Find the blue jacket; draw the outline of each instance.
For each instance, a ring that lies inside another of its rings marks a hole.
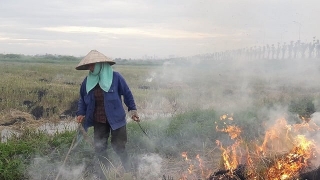
[[[129,111],[136,110],[136,107],[133,96],[125,80],[121,75],[121,74],[117,72],[113,72],[113,80],[110,88],[108,92],[104,92],[104,103],[106,115],[109,123],[112,129],[114,130],[126,125],[126,113],[123,106],[121,96],[123,96],[124,103],[127,107]],[[77,115],[85,115],[85,120],[83,125],[85,130],[92,126],[93,126],[94,118],[95,101],[93,89],[87,93],[86,90],[86,82],[87,76],[81,84],[80,93],[80,98],[78,104],[78,108]]]

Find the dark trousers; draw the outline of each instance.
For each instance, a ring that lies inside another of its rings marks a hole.
[[[110,127],[109,123],[104,123],[94,122],[94,139],[95,153],[99,156],[97,157],[102,156],[101,161],[102,159],[102,162],[108,163],[104,157],[108,158],[106,150],[107,150],[108,144],[108,140],[111,134],[111,145],[113,149],[120,158],[123,165],[126,170],[127,170],[128,166],[128,155],[125,146],[127,141],[127,137],[126,126],[124,126],[118,129],[114,130]]]

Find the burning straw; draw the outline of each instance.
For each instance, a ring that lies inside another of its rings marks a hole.
[[[316,169],[319,164],[314,164],[319,153],[319,148],[315,141],[307,136],[311,133],[318,133],[320,129],[316,124],[311,121],[304,121],[300,124],[289,125],[286,120],[287,119],[281,118],[276,120],[275,124],[267,130],[261,145],[255,143],[248,144],[241,139],[241,129],[234,125],[228,125],[224,128],[215,127],[217,131],[228,133],[230,140],[234,142],[229,146],[224,146],[221,141],[217,140],[216,143],[220,147],[222,160],[222,166],[218,171],[214,172],[207,169],[203,164],[200,167],[200,160],[198,166],[190,165],[188,169],[188,175],[184,174],[179,180],[196,179],[191,177],[201,177],[201,179],[212,180],[221,180],[225,179],[232,180],[246,179],[267,180],[281,180],[298,179],[300,175],[314,169]],[[186,157],[187,153],[186,152],[182,154],[186,161],[192,162]],[[221,120],[228,120],[225,115]]]

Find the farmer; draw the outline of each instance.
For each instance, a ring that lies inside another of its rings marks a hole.
[[[92,126],[94,129],[94,145],[95,153],[99,160],[108,166],[107,146],[109,137],[111,137],[111,146],[120,158],[123,166],[126,171],[129,171],[130,167],[130,163],[128,161],[128,156],[125,145],[127,141],[126,120],[126,113],[123,106],[121,97],[123,96],[123,100],[128,109],[130,116],[133,120],[138,122],[139,118],[133,96],[125,80],[120,73],[113,71],[111,65],[115,64],[115,62],[101,53],[95,50],[92,50],[82,59],[76,68],[78,70],[89,70],[89,73],[82,83],[80,90],[80,98],[78,104],[78,108],[76,120],[78,123],[82,123],[85,130]]]

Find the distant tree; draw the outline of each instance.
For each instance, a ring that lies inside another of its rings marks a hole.
[[[316,45],[316,58],[320,58],[320,45],[319,40],[317,40]]]
[[[285,55],[287,48],[287,46],[285,42],[284,43],[282,47],[282,59],[286,58],[285,57]]]
[[[288,45],[288,51],[289,55],[288,53],[288,59],[291,59],[292,58],[293,46],[293,40],[292,42],[291,40],[290,45]]]
[[[277,46],[276,53],[276,59],[279,59],[279,57],[281,50],[280,43],[279,41]]]
[[[2,57],[12,59],[16,59],[21,57],[21,55],[17,54],[6,54]]]
[[[267,55],[267,59],[269,59],[270,53],[270,48],[269,44],[266,45]]]
[[[271,58],[274,59],[275,51],[275,47],[273,43],[271,46],[271,51],[272,55]]]

